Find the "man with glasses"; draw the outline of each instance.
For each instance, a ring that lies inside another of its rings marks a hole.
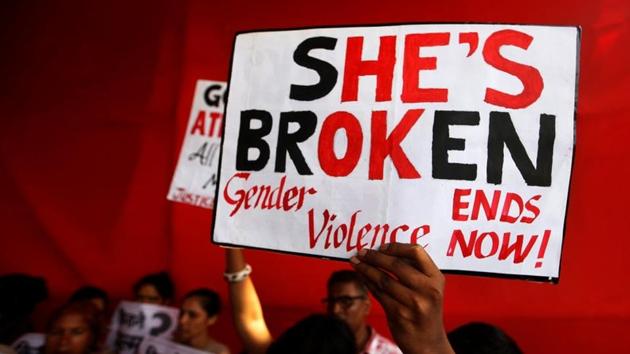
[[[366,319],[370,311],[371,306],[371,302],[368,296],[368,289],[360,277],[356,272],[348,270],[335,271],[330,277],[327,286],[328,296],[323,300],[327,307],[328,313],[337,317],[345,321],[354,333],[357,346],[360,354],[401,354],[400,349],[393,343],[384,337],[380,335],[366,323]]]

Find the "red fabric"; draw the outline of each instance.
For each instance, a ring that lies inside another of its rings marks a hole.
[[[358,7],[352,2],[324,0],[307,4],[287,1],[151,1],[2,2],[0,6],[0,183],[2,196],[0,200],[0,273],[23,272],[45,276],[57,302],[85,282],[102,286],[117,298],[129,297],[132,282],[144,273],[165,269],[175,276],[179,295],[196,286],[209,286],[226,293],[221,277],[223,252],[209,243],[211,212],[168,202],[165,198],[192,101],[194,84],[197,79],[226,80],[233,37],[238,30],[333,25],[414,22],[489,22],[582,25],[582,40],[577,125],[577,144],[559,286],[518,281],[448,275],[445,313],[448,328],[473,320],[486,320],[502,326],[529,352],[628,352],[630,348],[623,336],[630,327],[629,285],[626,270],[630,241],[625,230],[625,202],[630,162],[626,146],[630,103],[629,36],[630,8],[625,0],[604,0],[589,2],[535,0],[510,4],[488,0],[439,2],[366,0]],[[328,273],[346,265],[336,262],[252,251],[247,255],[274,334],[311,310],[318,310]],[[238,343],[226,315],[214,333],[238,350]],[[372,322],[378,331],[387,333],[381,309],[376,308]]]

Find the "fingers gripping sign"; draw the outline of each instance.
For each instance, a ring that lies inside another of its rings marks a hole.
[[[393,243],[384,245],[379,251],[364,249],[350,260],[355,270],[361,274],[370,290],[383,307],[386,313],[390,329],[397,343],[405,354],[436,353],[454,353],[447,339],[442,320],[443,295],[445,280],[442,274],[426,252],[422,246],[414,245]]]

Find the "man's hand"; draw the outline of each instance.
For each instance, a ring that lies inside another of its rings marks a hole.
[[[405,354],[436,353],[454,353],[447,339],[442,320],[443,295],[445,278],[426,252],[421,246],[395,243],[382,246],[380,251],[368,250],[361,250],[357,256],[350,259],[354,269],[362,275],[369,289],[385,310],[391,332],[397,344]]]

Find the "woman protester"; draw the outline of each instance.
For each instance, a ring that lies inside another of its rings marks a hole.
[[[99,352],[98,342],[100,331],[101,320],[100,316],[101,312],[90,302],[75,302],[66,304],[56,311],[51,318],[47,327],[46,340],[44,348],[44,354],[93,354]]]
[[[363,278],[371,292],[384,308],[388,320],[388,324],[395,341],[404,354],[455,354],[448,341],[442,318],[444,283],[444,276],[421,246],[395,243],[383,245],[380,250],[362,250],[350,259],[351,265]],[[242,251],[237,249],[227,249],[225,277],[228,281],[235,326],[248,354],[305,353],[325,353],[352,354],[357,352],[353,336],[346,340],[347,345],[329,346],[330,338],[343,339],[345,333],[353,334],[344,322],[329,316],[320,315],[324,321],[338,321],[338,326],[326,326],[327,330],[334,327],[341,329],[334,334],[323,330],[313,330],[314,325],[308,330],[297,331],[296,327],[304,326],[308,318],[300,322],[282,335],[275,343],[265,322],[261,305],[252,281],[249,276],[252,268],[245,263]],[[289,344],[282,345],[282,350],[276,351],[276,343],[281,339]],[[288,339],[294,333],[300,334]]]
[[[189,292],[184,299],[180,311],[179,324],[175,334],[175,340],[180,343],[197,349],[215,354],[230,354],[229,349],[223,344],[213,339],[208,333],[208,329],[216,323],[221,307],[221,303],[219,295],[210,289],[202,288]]]

